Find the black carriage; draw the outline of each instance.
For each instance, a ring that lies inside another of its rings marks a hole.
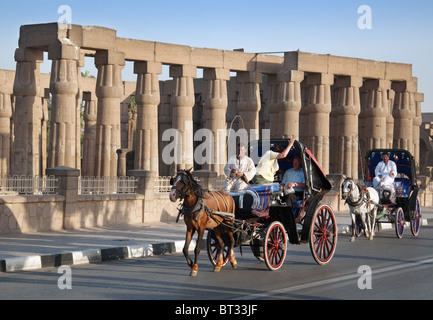
[[[229,192],[235,200],[236,206],[234,225],[235,231],[235,246],[240,247],[249,246],[257,259],[264,261],[270,270],[278,270],[285,260],[287,244],[298,244],[309,243],[310,249],[314,259],[319,265],[325,265],[333,258],[337,241],[337,226],[335,216],[330,206],[322,202],[324,196],[331,188],[330,184],[317,161],[309,150],[296,140],[292,149],[285,159],[278,160],[280,169],[276,176],[273,184],[265,185],[251,185],[244,190],[237,192]],[[302,199],[289,206],[282,201],[285,190],[279,188],[284,171],[292,167],[292,161],[295,156],[300,156],[306,183],[306,188]],[[257,165],[262,155],[269,149],[273,150],[278,146],[287,147],[288,140],[261,140],[250,143],[248,152],[253,161]],[[212,230],[209,229],[207,239],[207,250],[210,261],[216,266],[217,248],[215,237]],[[226,251],[224,257],[226,263],[228,259]]]
[[[373,182],[376,167],[382,159],[382,154],[389,153],[389,160],[395,162],[397,167],[397,173],[392,186],[388,187],[383,187],[378,190],[379,192],[380,205],[375,223],[376,230],[380,230],[381,223],[393,223],[395,227],[395,231],[398,238],[402,238],[406,222],[410,223],[411,232],[416,237],[419,233],[421,222],[421,208],[418,193],[420,189],[417,180],[415,163],[414,158],[409,151],[402,149],[372,149],[366,153],[365,186],[373,186]],[[361,227],[357,222],[357,233],[360,231]]]

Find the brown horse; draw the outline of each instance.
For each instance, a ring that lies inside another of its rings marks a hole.
[[[197,263],[201,244],[206,229],[213,229],[218,243],[218,262],[213,271],[218,273],[223,265],[224,242],[222,238],[223,233],[227,233],[230,239],[229,259],[234,269],[238,266],[234,254],[233,224],[235,208],[235,204],[233,199],[229,194],[224,191],[209,191],[202,188],[193,177],[190,170],[179,170],[174,178],[171,179],[172,189],[170,193],[170,199],[173,203],[178,199],[183,200],[183,204],[180,214],[184,214],[184,221],[187,227],[186,238],[183,253],[191,270],[190,276],[196,276],[198,269]],[[195,250],[195,259],[193,263],[188,254],[189,245],[196,230],[198,233]],[[230,214],[223,216],[213,212],[216,211]]]

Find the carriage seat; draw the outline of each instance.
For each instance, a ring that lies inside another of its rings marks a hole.
[[[271,202],[270,198],[273,193],[279,190],[279,183],[272,183],[274,184],[262,185],[252,185],[248,187],[243,190],[234,192],[228,192],[233,198],[235,202],[236,208],[235,212],[236,218],[243,219],[248,219],[267,216],[269,213],[269,207]]]

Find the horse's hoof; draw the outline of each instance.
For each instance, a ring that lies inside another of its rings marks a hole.
[[[238,265],[237,262],[233,262],[235,263],[231,263],[233,269],[237,269]]]
[[[198,270],[198,265],[195,264],[191,269],[190,277],[191,276],[197,276]]]
[[[354,242],[355,241],[355,237],[351,237],[350,240],[350,242]]]
[[[221,267],[215,266],[213,270],[213,272],[220,272],[221,271]]]

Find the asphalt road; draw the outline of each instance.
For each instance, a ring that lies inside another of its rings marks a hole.
[[[220,273],[213,273],[206,252],[202,250],[198,277],[190,277],[183,255],[177,254],[136,259],[113,261],[61,269],[55,268],[21,272],[0,274],[0,299],[135,299],[158,300],[226,300],[244,301],[250,306],[254,299],[390,299],[411,299],[416,300],[433,299],[433,226],[423,226],[418,238],[413,237],[407,227],[403,239],[397,239],[393,230],[384,230],[376,234],[375,240],[370,241],[362,237],[350,244],[348,235],[339,235],[336,253],[330,264],[323,266],[316,265],[312,257],[308,245],[294,246],[290,245],[284,265],[280,270],[272,272],[267,269],[265,263],[257,261],[248,248],[243,248],[243,256],[236,250],[239,268],[234,271],[230,265],[225,266]]]

